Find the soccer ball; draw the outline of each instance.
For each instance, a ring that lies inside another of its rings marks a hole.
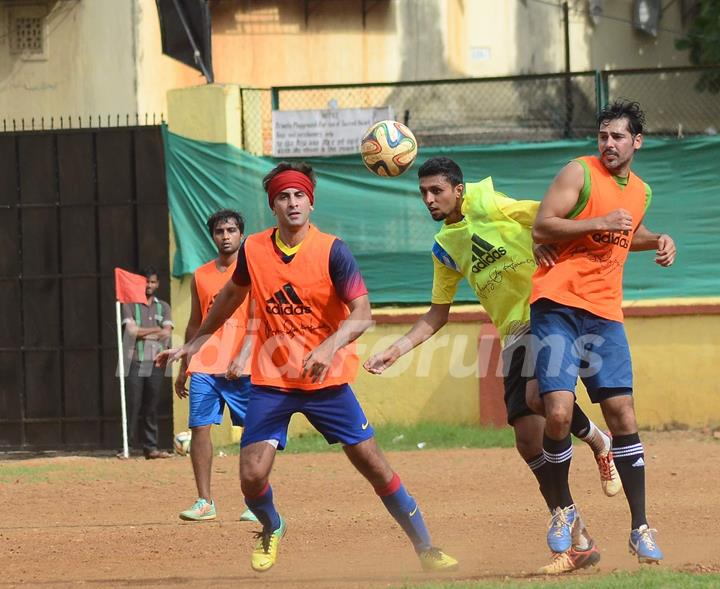
[[[191,432],[185,431],[177,434],[174,439],[174,449],[176,453],[182,456],[187,455],[190,450],[191,440]]]
[[[361,157],[366,167],[372,172],[379,176],[398,176],[404,173],[413,163],[417,156],[417,142],[411,130],[402,123],[386,119],[375,124],[366,132],[361,142]]]

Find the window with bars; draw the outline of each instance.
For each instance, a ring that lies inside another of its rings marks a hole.
[[[10,17],[10,49],[12,53],[18,55],[23,59],[35,60],[47,58],[47,35],[46,18],[47,10],[46,5],[37,5],[17,6],[11,8]]]

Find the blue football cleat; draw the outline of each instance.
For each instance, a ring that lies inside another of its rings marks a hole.
[[[547,540],[548,546],[552,552],[557,553],[565,552],[571,548],[572,544],[572,530],[576,517],[577,513],[574,505],[563,508],[557,507],[552,514],[547,535]]]
[[[646,525],[642,525],[637,529],[631,531],[629,542],[629,547],[630,553],[637,556],[640,563],[657,564],[663,559],[663,554],[656,543],[653,534],[658,531],[650,528]]]

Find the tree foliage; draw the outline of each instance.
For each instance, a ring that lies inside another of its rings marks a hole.
[[[677,50],[689,50],[689,57],[692,64],[699,65],[713,65],[720,64],[720,0],[700,0],[698,15],[686,35],[675,43]],[[714,72],[707,72],[702,75],[696,85],[698,91],[708,91],[715,94],[720,93],[720,73]]]

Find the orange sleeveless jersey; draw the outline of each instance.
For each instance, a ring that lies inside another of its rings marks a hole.
[[[623,270],[634,232],[642,220],[645,211],[646,189],[642,180],[631,172],[626,186],[622,189],[596,156],[579,157],[590,169],[591,187],[586,207],[574,218],[579,220],[606,215],[615,209],[622,208],[630,212],[634,226],[633,230],[624,232],[598,231],[570,241],[562,242],[556,264],[551,268],[539,266],[533,277],[533,287],[530,303],[545,298],[561,304],[586,310],[600,317],[623,322],[622,303],[622,286]]]
[[[220,375],[224,375],[230,363],[240,351],[246,332],[248,320],[249,296],[226,322],[224,326],[217,330],[191,359],[188,369],[188,373],[198,373]],[[228,267],[225,272],[219,272],[213,260],[196,269],[194,276],[197,291],[203,320],[207,317],[216,296],[223,287],[232,277],[236,263]],[[249,374],[250,366],[249,359],[242,373]]]
[[[302,377],[304,357],[336,331],[349,314],[349,310],[336,292],[329,273],[329,260],[331,248],[336,237],[319,231],[311,226],[300,248],[288,264],[282,261],[273,247],[273,228],[249,237],[244,244],[253,297],[256,302],[255,319],[256,326],[251,377],[253,384],[310,391],[353,381],[359,368],[354,343],[344,347],[335,356],[323,383],[313,383],[309,377]]]

